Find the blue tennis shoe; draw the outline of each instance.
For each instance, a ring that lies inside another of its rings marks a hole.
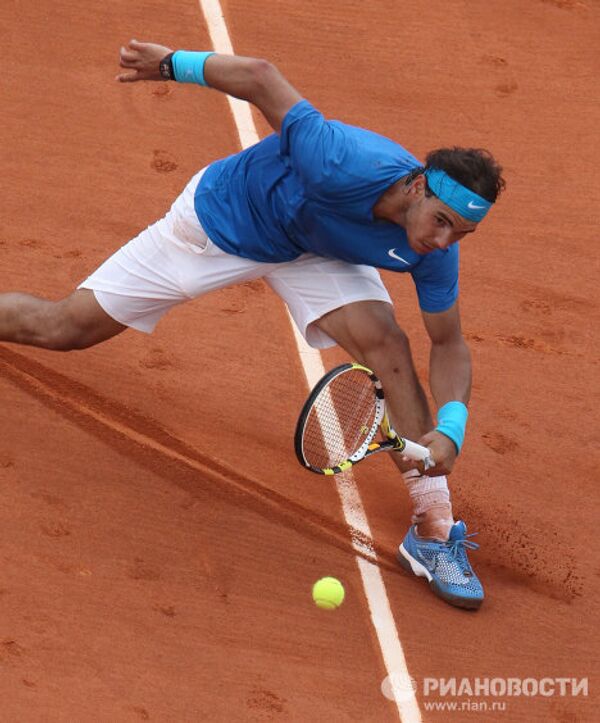
[[[467,535],[467,529],[464,522],[458,521],[451,528],[449,538],[446,542],[418,537],[416,533],[416,525],[412,525],[399,548],[398,559],[403,568],[419,577],[425,577],[434,593],[448,603],[462,608],[473,609],[479,608],[484,598],[483,588],[472,568],[467,557],[467,549],[476,549],[480,546],[469,539],[478,533]]]

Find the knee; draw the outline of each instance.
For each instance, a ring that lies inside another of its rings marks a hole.
[[[396,321],[393,318],[383,331],[382,344],[392,351],[408,351],[410,347],[410,342],[408,336],[398,325]]]
[[[407,335],[397,324],[391,304],[380,301],[364,301],[349,304],[338,308],[322,317],[316,322],[320,329],[331,337],[355,359],[372,367],[376,360],[380,360],[386,356],[409,355],[409,344]]]
[[[382,308],[380,313],[373,315],[369,322],[369,330],[365,337],[366,345],[364,352],[366,357],[373,356],[379,357],[383,356],[391,359],[410,355],[410,343],[407,335],[398,324],[391,308]]]
[[[69,299],[56,302],[49,302],[43,313],[43,318],[40,325],[41,338],[38,345],[53,351],[69,351],[87,348],[92,345],[81,324],[68,303]]]
[[[404,379],[408,376],[414,379],[416,372],[408,335],[394,321],[382,326],[378,331],[377,337],[364,355],[364,363],[370,369],[386,384],[391,384],[399,377]]]
[[[47,321],[42,333],[42,337],[39,341],[39,346],[54,351],[70,351],[78,348],[76,334],[60,319],[51,319]]]
[[[375,344],[371,346],[364,356],[367,366],[372,369],[380,376],[390,373],[397,373],[402,370],[412,368],[413,366],[412,354],[408,337],[399,327],[389,329],[387,333]]]
[[[66,328],[58,329],[50,338],[46,348],[55,351],[61,351],[65,352],[69,351],[80,350],[88,348],[94,344],[83,339],[73,330]]]

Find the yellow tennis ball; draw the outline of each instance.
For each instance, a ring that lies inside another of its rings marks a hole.
[[[312,591],[312,596],[315,603],[319,608],[330,610],[337,609],[343,602],[345,595],[345,591],[341,582],[335,578],[331,577],[324,577],[316,582],[313,586]]]

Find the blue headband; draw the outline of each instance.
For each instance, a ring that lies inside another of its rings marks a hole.
[[[464,218],[471,221],[478,222],[483,219],[493,204],[462,185],[449,176],[445,171],[435,168],[429,168],[425,172],[429,188],[440,200]]]

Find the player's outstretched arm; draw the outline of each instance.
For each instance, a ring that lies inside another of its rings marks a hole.
[[[470,352],[462,334],[458,301],[451,308],[444,312],[432,314],[422,312],[424,324],[431,341],[430,368],[430,389],[439,408],[454,399],[467,406],[470,398],[472,379],[472,369]]]
[[[252,103],[261,111],[275,131],[279,131],[284,117],[290,108],[303,98],[273,65],[266,60],[237,56],[213,54],[206,59],[204,65],[204,78],[208,86]],[[153,43],[148,43],[132,40],[120,49],[120,66],[126,70],[115,77],[120,82],[135,82],[143,80],[165,81],[160,71],[160,62],[173,51],[168,47]]]
[[[428,446],[441,445],[450,450],[453,460],[462,446],[467,418],[467,407],[471,393],[472,373],[470,353],[462,334],[458,301],[451,308],[444,312],[432,314],[422,312],[424,323],[431,341],[430,366],[429,378],[431,391],[438,408],[438,424],[436,428],[418,441]]]

